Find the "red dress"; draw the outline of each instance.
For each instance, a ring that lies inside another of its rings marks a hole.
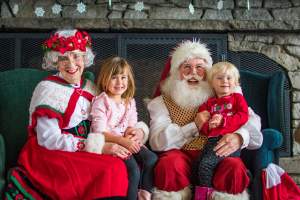
[[[83,84],[80,93],[73,88],[68,86],[63,80],[58,77],[51,77],[41,82],[50,81],[60,85],[58,86],[70,91],[71,94],[64,113],[59,112],[50,105],[39,105],[35,107],[31,113],[31,119],[29,127],[29,136],[27,141],[20,153],[18,161],[18,166],[13,169],[9,177],[8,184],[5,194],[7,199],[61,199],[65,200],[106,198],[113,197],[125,197],[127,194],[128,183],[126,166],[121,159],[108,155],[102,155],[80,151],[71,152],[58,150],[50,150],[39,145],[37,141],[37,137],[35,131],[36,122],[38,117],[46,116],[51,119],[54,118],[58,120],[60,126],[62,127],[68,123],[74,111],[74,105],[76,105],[78,99],[78,95],[87,98],[90,102],[94,94],[89,86],[94,85],[89,81],[85,80],[87,84]],[[85,140],[85,135],[81,136],[76,136]]]

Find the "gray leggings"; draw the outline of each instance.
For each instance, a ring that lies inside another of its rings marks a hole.
[[[224,157],[220,157],[216,155],[215,151],[213,150],[217,143],[221,138],[223,136],[218,136],[220,137],[213,137],[209,138],[200,156],[198,164],[197,169],[198,180],[197,185],[204,187],[212,187],[212,180],[214,173],[214,171],[218,163],[224,159]],[[230,157],[239,157],[240,155],[240,150],[237,151],[230,155]]]

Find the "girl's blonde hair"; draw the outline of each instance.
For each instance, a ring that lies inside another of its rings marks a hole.
[[[212,68],[207,71],[207,82],[208,80],[209,84],[212,84],[213,77],[218,73],[223,72],[227,72],[232,75],[232,76],[235,80],[236,87],[237,86],[239,85],[240,75],[238,70],[235,66],[235,65],[229,62],[225,61],[222,62],[219,62],[214,64],[212,67]]]
[[[127,61],[123,58],[116,56],[104,60],[102,64],[100,66],[101,68],[97,78],[97,82],[96,82],[98,89],[99,87],[100,92],[104,92],[109,93],[108,88],[109,83],[112,77],[113,76],[118,74],[127,73],[128,77],[128,87],[126,91],[122,94],[122,98],[124,98],[127,104],[133,97],[135,92],[135,85],[133,72],[132,68]]]

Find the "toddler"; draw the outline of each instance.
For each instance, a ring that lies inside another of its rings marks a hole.
[[[223,158],[217,156],[214,150],[215,147],[222,136],[228,133],[233,133],[248,121],[248,106],[246,101],[240,93],[235,93],[236,89],[239,88],[239,79],[240,77],[238,69],[231,63],[227,62],[220,62],[213,65],[212,68],[208,71],[207,78],[208,81],[215,93],[215,97],[211,97],[205,103],[200,106],[198,115],[200,115],[203,120],[202,126],[198,127],[201,133],[208,136],[208,140],[201,154],[200,153],[199,163],[197,168],[198,178],[198,187],[196,187],[195,199],[199,200],[207,198],[211,192],[212,184],[212,179],[214,170],[217,165]],[[239,156],[239,151],[231,155],[232,156]]]

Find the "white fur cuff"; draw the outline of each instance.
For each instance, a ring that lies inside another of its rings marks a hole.
[[[102,154],[102,150],[105,142],[105,138],[103,134],[99,133],[90,133],[89,132],[88,137],[85,142],[85,149],[86,151],[91,153]]]
[[[148,126],[143,122],[141,121],[137,123],[134,127],[134,128],[138,129],[142,129],[144,133],[143,142],[144,145],[148,139],[149,134],[149,130]]]
[[[188,186],[178,191],[171,191],[169,192],[157,189],[158,188],[154,188],[154,190],[152,194],[152,200],[191,200],[192,198],[192,194],[191,190],[189,186]]]
[[[224,192],[213,191],[212,195],[212,199],[215,200],[249,200],[250,198],[248,193],[246,190],[241,193],[233,195],[233,194],[224,193]]]

